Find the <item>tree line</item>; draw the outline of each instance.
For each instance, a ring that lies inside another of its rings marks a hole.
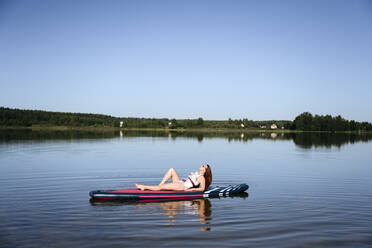
[[[245,119],[240,119],[232,120],[231,118],[227,120],[205,120],[201,117],[197,119],[180,119],[158,118],[144,118],[122,117],[115,117],[107,115],[96,114],[78,113],[56,112],[36,110],[25,110],[0,107],[0,126],[16,126],[29,127],[34,125],[49,126],[63,126],[82,127],[86,126],[93,127],[120,127],[120,122],[122,122],[122,128],[168,128],[172,129],[189,128],[228,128],[232,129],[245,128],[260,128],[265,122]],[[291,121],[265,121],[268,123],[272,123],[276,122],[279,126],[289,128],[291,125]]]
[[[109,115],[81,113],[55,112],[36,110],[25,110],[0,107],[0,126],[10,126],[29,127],[37,125],[40,126],[60,126],[83,127],[120,127],[121,123],[123,128],[164,128],[175,129],[186,128],[233,129],[271,129],[270,125],[275,124],[278,129],[285,129],[309,131],[353,131],[362,130],[371,131],[372,127],[371,123],[365,122],[348,121],[339,116],[333,117],[329,115],[323,116],[315,115],[314,117],[311,113],[305,112],[296,117],[294,121],[282,120],[256,121],[250,120],[246,118],[242,119],[214,120],[205,120],[201,117],[197,119],[179,119],[157,118],[114,117]]]
[[[29,110],[15,109],[0,107],[0,126],[22,126],[27,127],[35,125],[50,126],[50,125],[59,126],[78,126],[76,127],[85,126],[119,126],[119,120],[114,117],[106,115],[95,114],[75,113],[57,112],[34,110]]]
[[[368,122],[357,122],[353,120],[350,121],[343,118],[339,115],[333,118],[331,115],[317,115],[313,116],[310,112],[304,112],[296,117],[292,124],[291,129],[295,130],[312,131],[332,131],[330,132],[339,131],[372,131],[372,124]]]

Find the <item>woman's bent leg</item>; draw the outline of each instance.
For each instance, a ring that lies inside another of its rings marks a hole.
[[[177,173],[175,169],[174,168],[170,168],[164,176],[162,180],[159,185],[160,186],[164,184],[171,178],[173,183],[181,181],[180,180],[180,178]]]

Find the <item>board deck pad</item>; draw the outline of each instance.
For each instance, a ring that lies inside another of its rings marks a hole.
[[[124,189],[102,190],[96,190],[89,193],[92,199],[99,200],[173,200],[188,199],[209,198],[231,196],[241,193],[245,192],[248,188],[248,184],[237,184],[239,185],[222,186],[214,187],[207,190],[203,192],[197,191],[156,191],[133,189]]]

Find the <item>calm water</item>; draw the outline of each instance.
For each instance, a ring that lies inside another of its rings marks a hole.
[[[142,132],[107,133],[0,131],[0,192],[2,196],[0,207],[0,247],[118,247],[147,246],[192,247],[203,245],[217,247],[365,247],[372,246],[372,135],[302,134],[219,134]],[[225,198],[145,204],[135,203],[90,203],[88,193],[91,189],[132,188],[135,183],[157,184],[167,169],[172,166],[184,177],[188,172],[197,170],[200,164],[207,162],[213,167],[214,185],[249,183],[248,197]]]

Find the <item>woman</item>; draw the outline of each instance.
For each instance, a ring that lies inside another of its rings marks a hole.
[[[158,186],[145,186],[147,185],[136,184],[136,187],[142,190],[170,190],[201,191],[205,191],[210,185],[212,181],[212,174],[210,166],[207,164],[200,166],[199,172],[191,173],[187,179],[181,180],[174,168],[170,168],[163,178],[163,179]],[[165,183],[171,178],[172,183]]]

